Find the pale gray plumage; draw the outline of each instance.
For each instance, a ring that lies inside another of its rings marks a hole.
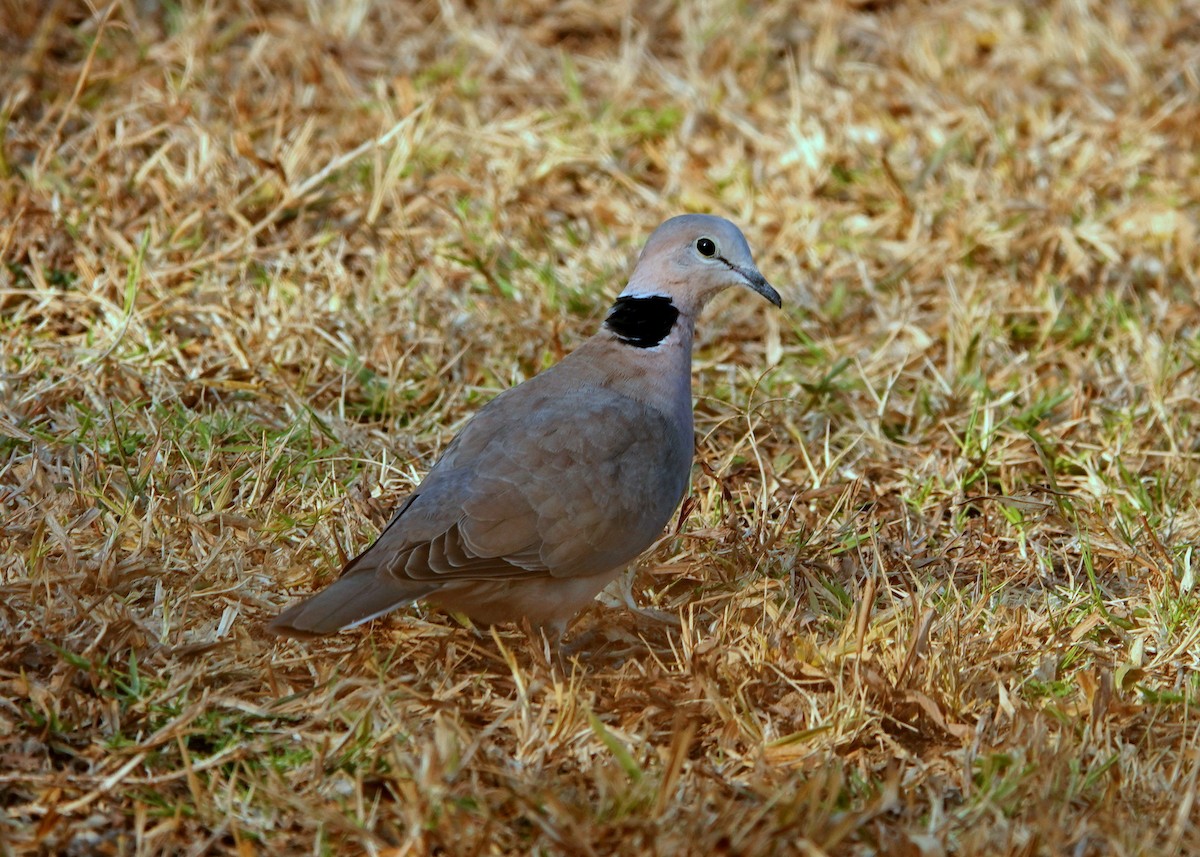
[[[728,286],[745,285],[779,306],[781,298],[756,269],[743,234],[729,221],[709,215],[684,215],[667,220],[651,235],[630,278],[600,331],[553,367],[494,398],[464,427],[372,546],[347,565],[341,576],[324,590],[284,611],[267,626],[277,633],[301,637],[327,634],[360,624],[422,598],[486,624],[523,620],[560,636],[570,620],[661,534],[687,489],[693,453],[690,357],[696,317],[711,297]]]

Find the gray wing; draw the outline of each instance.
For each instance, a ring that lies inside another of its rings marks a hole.
[[[518,580],[541,576],[568,577],[601,574],[631,561],[655,540],[679,503],[687,485],[693,450],[691,414],[674,421],[652,407],[603,387],[563,390],[533,380],[500,394],[470,421],[372,545],[350,563],[330,586],[279,614],[267,627],[276,633],[300,637],[326,634],[358,625],[433,593],[447,583],[476,580]]]
[[[432,582],[477,579],[513,579],[546,574],[562,577],[603,573],[633,559],[659,536],[685,492],[692,458],[691,422],[679,427],[656,409],[602,387],[568,391],[530,389],[528,383],[498,396],[468,424],[373,545],[345,569],[347,575],[375,569],[402,580]]]

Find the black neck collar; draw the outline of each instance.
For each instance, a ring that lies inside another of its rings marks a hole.
[[[644,296],[618,296],[603,324],[623,343],[640,348],[649,348],[659,345],[671,332],[679,316],[679,311],[669,297],[661,295]]]

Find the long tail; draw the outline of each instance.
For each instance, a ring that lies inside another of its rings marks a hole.
[[[307,638],[326,635],[357,626],[418,600],[438,588],[438,583],[402,582],[377,573],[364,571],[356,574],[345,574],[323,590],[284,611],[266,626],[269,631],[284,636]]]

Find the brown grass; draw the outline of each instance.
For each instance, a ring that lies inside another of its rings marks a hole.
[[[0,14],[0,718],[0,840],[6,853],[749,854],[1132,854],[1198,852],[1200,440],[1200,6],[1196,2],[684,3],[434,3],[120,0],[107,7],[5,1]],[[638,603],[679,615],[679,629],[599,604],[575,628],[599,640],[568,678],[546,668],[516,632],[478,633],[421,608],[330,641],[292,645],[264,636],[260,623],[358,551],[480,402],[556,359],[594,329],[644,237],[666,215],[708,210],[736,219],[787,303],[779,316],[752,300],[723,299],[706,316],[697,349],[699,455],[689,519],[643,563],[631,587]]]

